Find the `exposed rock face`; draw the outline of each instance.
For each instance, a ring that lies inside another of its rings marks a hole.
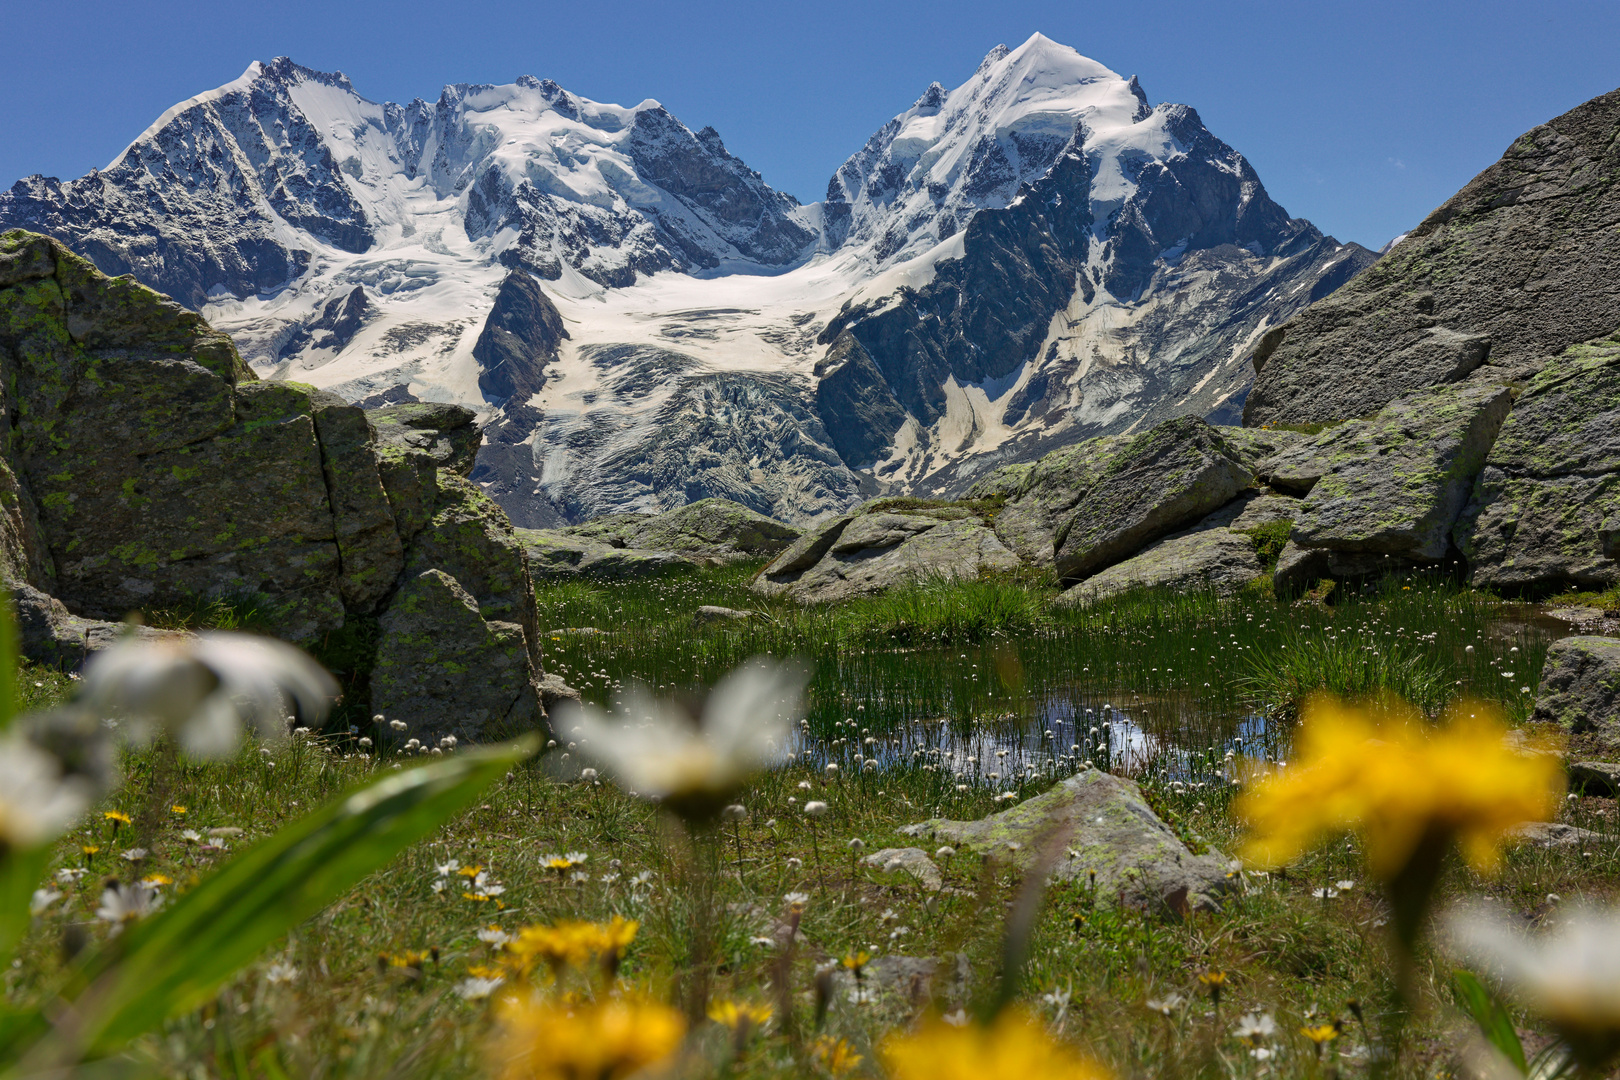
[[[763,596],[787,595],[806,603],[831,602],[882,591],[900,584],[938,578],[976,578],[983,573],[1016,569],[1020,563],[975,512],[961,507],[909,508],[893,513],[881,501],[806,534],[763,569],[751,587]]]
[[[1567,585],[1603,587],[1620,579],[1620,569],[1614,560],[1612,523],[1620,507],[1620,339],[1609,338],[1574,346],[1548,361],[1520,395],[1489,454],[1464,517],[1456,529],[1457,543],[1470,561],[1472,582],[1492,587],[1543,591]]]
[[[1244,423],[1319,422],[1366,416],[1418,388],[1462,380],[1524,378],[1549,356],[1620,326],[1620,234],[1614,227],[1620,216],[1620,90],[1591,100],[1522,136],[1492,165],[1433,213],[1369,271],[1277,329],[1255,356],[1257,379],[1244,407]]]
[[[184,632],[162,630],[145,626],[132,627],[126,623],[82,618],[72,615],[60,601],[28,585],[13,581],[10,592],[18,629],[20,651],[28,658],[63,669],[77,669],[93,653],[106,648],[130,633],[144,640],[184,637]]]
[[[71,665],[112,639],[112,618],[237,593],[255,594],[287,639],[311,644],[352,619],[381,615],[372,697],[426,738],[451,733],[475,739],[492,724],[531,726],[543,717],[538,630],[526,556],[504,513],[463,477],[480,440],[469,409],[414,403],[369,413],[329,393],[295,382],[260,382],[240,361],[229,340],[177,304],[126,279],[111,280],[45,237],[15,231],[0,235],[0,422],[8,436],[0,462],[0,559],[19,609],[30,656]]]
[[[1173,535],[1148,547],[1142,552],[1091,577],[1059,596],[1057,603],[1077,606],[1134,589],[1165,588],[1185,592],[1211,591],[1219,595],[1230,595],[1261,576],[1263,566],[1250,537],[1226,528],[1212,528]]]
[[[1083,578],[1132,555],[1147,544],[1193,522],[1229,502],[1251,483],[1252,475],[1230,455],[1219,433],[1199,419],[1187,417],[1170,421],[1111,449],[1103,468],[1077,502],[1066,526],[1062,526],[1056,538],[1055,569],[1062,580]]]
[[[375,306],[370,302],[363,285],[356,285],[352,290],[336,295],[326,302],[317,317],[295,329],[278,351],[278,357],[285,358],[313,350],[333,356],[351,344],[368,317],[376,312]]]
[[[1511,405],[1508,389],[1483,383],[1423,390],[1391,402],[1369,423],[1343,425],[1326,432],[1311,445],[1321,474],[1311,486],[1296,515],[1292,538],[1302,546],[1438,561],[1451,547],[1451,531]]]
[[[1595,636],[1575,636],[1557,640],[1548,649],[1535,699],[1532,720],[1557,724],[1573,733],[1593,732],[1612,742],[1620,742],[1620,639]]]
[[[867,855],[861,860],[864,865],[889,873],[907,874],[926,890],[937,891],[943,888],[943,876],[938,867],[921,848],[885,848]]]
[[[1147,805],[1133,781],[1089,769],[1010,809],[973,822],[936,819],[903,828],[901,832],[992,854],[1026,871],[1036,865],[1046,844],[1061,845],[1051,875],[1057,879],[1086,881],[1094,871],[1097,903],[1104,905],[1123,904],[1155,911],[1211,908],[1231,885],[1224,859],[1215,854],[1195,855]]]
[[[887,455],[892,438],[905,422],[907,415],[864,347],[854,336],[846,331],[838,336],[827,353],[815,366],[816,388],[816,410],[834,446],[844,461],[856,467],[868,467]]]
[[[533,573],[539,579],[562,579],[579,575],[611,579],[647,576],[678,568],[722,564],[779,553],[801,535],[801,530],[756,513],[746,507],[723,499],[706,499],[660,514],[613,514],[582,525],[553,530],[517,529],[518,538],[527,548]]]
[[[388,451],[418,451],[427,455],[435,466],[447,468],[463,476],[469,476],[482,439],[473,411],[465,406],[435,402],[412,402],[368,410],[368,416],[375,429],[379,446]]]
[[[570,337],[556,308],[527,271],[513,270],[502,282],[482,331],[472,351],[479,366],[479,388],[488,399],[501,403],[509,399],[525,402],[545,384],[544,366],[555,358],[560,341]]]
[[[432,568],[411,579],[398,591],[381,619],[377,661],[372,677],[372,707],[386,717],[406,719],[411,734],[430,744],[447,735],[477,742],[534,727],[542,717],[538,692],[532,677],[527,634],[519,623],[485,617],[477,601],[450,575]]]

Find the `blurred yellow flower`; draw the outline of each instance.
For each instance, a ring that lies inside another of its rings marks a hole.
[[[772,1019],[773,1009],[768,1005],[729,1000],[711,1001],[706,1012],[710,1019],[730,1030],[734,1037],[736,1048],[739,1053],[751,1035],[760,1030]]]
[[[835,1080],[839,1079],[855,1069],[864,1059],[862,1055],[855,1053],[852,1046],[845,1039],[822,1035],[812,1047],[811,1054],[815,1065]]]
[[[103,818],[112,823],[115,830],[121,825],[126,825],[131,824],[131,819],[128,814],[117,810],[103,811]]]
[[[666,1062],[678,1048],[685,1034],[685,1021],[677,1011],[665,1005],[634,998],[612,998],[592,1004],[571,1005],[538,1001],[526,995],[512,994],[501,999],[497,1011],[501,1030],[494,1046],[496,1073],[505,1080],[618,1080]]]
[[[614,967],[636,935],[640,923],[617,916],[605,924],[568,920],[548,926],[530,926],[519,929],[504,947],[503,960],[526,977],[538,963],[545,962],[555,973],[566,967],[582,968],[598,959],[610,968]]]
[[[967,1024],[959,1028],[938,1019],[927,1022],[912,1034],[888,1037],[881,1048],[881,1056],[893,1080],[1098,1080],[1108,1075],[1102,1068],[1051,1036],[1043,1026],[1011,1008],[1001,1013],[991,1025]]]
[[[1386,882],[1394,880],[1426,841],[1441,848],[1454,840],[1471,866],[1484,873],[1497,867],[1501,841],[1517,825],[1554,816],[1565,781],[1555,755],[1521,751],[1505,743],[1506,728],[1496,707],[1471,701],[1451,707],[1439,726],[1429,726],[1415,710],[1391,706],[1362,707],[1320,696],[1307,703],[1296,742],[1295,764],[1256,780],[1239,799],[1234,810],[1250,827],[1244,857],[1254,867],[1275,868],[1295,860],[1323,836],[1356,830],[1362,834],[1370,870]]]

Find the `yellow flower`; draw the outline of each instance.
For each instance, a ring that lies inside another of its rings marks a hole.
[[[812,1047],[812,1058],[817,1066],[835,1080],[837,1080],[853,1070],[864,1060],[862,1055],[855,1053],[851,1045],[843,1038],[836,1039],[829,1035],[822,1035]]]
[[[500,1033],[493,1049],[497,1074],[505,1080],[618,1080],[661,1064],[673,1055],[685,1035],[685,1021],[677,1011],[664,1005],[635,998],[612,998],[592,1004],[569,1005],[536,1001],[527,995],[509,994],[498,1005]]]
[[[176,804],[171,806],[171,812],[177,815],[185,815],[189,808],[183,805]]]
[[[100,845],[88,844],[86,845],[81,845],[81,853],[88,858],[92,857],[101,851]]]
[[[455,871],[457,874],[470,879],[475,878],[483,871],[483,867],[475,865],[461,867]]]
[[[173,879],[168,875],[157,873],[141,879],[140,883],[145,886],[150,887],[166,886],[173,883]]]
[[[1327,1023],[1312,1025],[1308,1025],[1300,1029],[1301,1034],[1319,1046],[1328,1042],[1337,1037],[1338,1031],[1335,1025]]]
[[[1044,1028],[1013,1008],[1003,1012],[989,1025],[968,1024],[959,1028],[937,1020],[929,1021],[911,1035],[891,1036],[882,1044],[881,1055],[893,1080],[1095,1080],[1107,1075],[1101,1068],[1051,1036]]]
[[[116,810],[110,810],[103,813],[104,819],[113,823],[115,831],[119,826],[131,824],[131,818],[126,813]]]
[[[1455,840],[1470,865],[1483,872],[1496,868],[1501,840],[1518,824],[1549,819],[1556,811],[1564,782],[1559,764],[1552,754],[1520,752],[1504,743],[1506,731],[1494,706],[1466,702],[1451,708],[1440,727],[1429,727],[1414,710],[1396,707],[1356,707],[1328,698],[1308,701],[1296,743],[1296,763],[1253,784],[1234,807],[1251,828],[1244,855],[1253,866],[1272,869],[1296,859],[1324,835],[1360,830],[1372,872],[1387,882],[1399,875],[1424,843],[1442,846]]]
[[[709,1018],[733,1030],[744,1024],[760,1027],[769,1022],[773,1015],[773,1009],[768,1005],[750,1003],[731,1000],[722,1000],[709,1003],[708,1012]]]
[[[614,967],[636,935],[640,923],[615,916],[608,924],[566,920],[550,926],[532,926],[521,928],[505,946],[504,960],[525,976],[540,962],[546,962],[555,972],[567,967],[582,968],[598,958],[610,968]]]
[[[844,956],[841,966],[858,974],[870,963],[871,958],[869,953],[864,950]]]

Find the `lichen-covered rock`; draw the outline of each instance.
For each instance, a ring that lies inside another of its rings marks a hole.
[[[524,548],[505,513],[471,483],[453,472],[441,469],[438,478],[438,494],[431,523],[415,537],[407,549],[405,572],[409,581],[429,569],[443,570],[473,597],[484,619],[514,623],[523,628],[536,668],[539,664],[539,630],[534,591]]]
[[[1006,501],[994,520],[995,531],[1004,544],[1032,566],[1052,567],[1056,554],[1058,534],[1070,518],[1075,506],[1105,472],[1114,449],[1124,441],[1121,437],[1107,436],[1083,441],[1046,454],[1036,462],[1002,467],[968,492],[972,498],[986,498],[1005,493]]]
[[[1148,806],[1133,781],[1090,769],[1060,783],[1048,791],[1000,813],[972,822],[936,819],[903,828],[902,833],[992,854],[1023,870],[1033,869],[1047,844],[1063,845],[1052,869],[1053,878],[1086,882],[1094,872],[1096,902],[1110,906],[1117,903],[1152,910],[1210,909],[1232,883],[1225,860],[1215,853],[1195,855]]]
[[[1536,696],[1532,720],[1557,724],[1573,733],[1595,732],[1610,742],[1620,742],[1620,639],[1597,636],[1574,636],[1555,641],[1547,651]]]
[[[456,404],[432,402],[409,402],[368,410],[379,447],[397,452],[416,451],[428,454],[438,466],[464,477],[470,475],[483,436],[472,409]]]
[[[1304,499],[1294,523],[1292,539],[1304,547],[1401,556],[1421,560],[1440,560],[1451,547],[1451,531],[1512,403],[1508,389],[1486,384],[1435,387],[1394,400],[1369,423],[1333,429],[1314,444],[1325,470]]]
[[[1244,423],[1319,422],[1371,415],[1393,399],[1430,385],[1473,379],[1523,379],[1547,356],[1620,326],[1620,232],[1614,228],[1620,210],[1620,90],[1585,103],[1518,138],[1505,154],[1433,213],[1367,271],[1267,335],[1271,349],[1255,351],[1256,379],[1245,405]]]
[[[376,450],[378,472],[401,540],[408,543],[431,519],[438,494],[438,465],[432,455],[425,451],[378,444]]]
[[[1062,580],[1083,578],[1133,555],[1148,544],[1189,525],[1232,500],[1251,483],[1252,474],[1232,457],[1220,435],[1200,419],[1184,416],[1167,422],[1110,449],[1100,474],[1081,496],[1058,533],[1054,567]]]
[[[1021,564],[977,514],[958,507],[931,507],[890,513],[880,502],[857,514],[840,519],[801,540],[765,568],[750,588],[765,596],[790,596],[803,603],[833,602],[859,595],[877,593],[901,584],[930,579],[976,578],[983,573],[1016,569]]]
[[[0,457],[0,581],[26,584],[48,591],[55,588],[55,566],[38,519],[38,511],[31,494],[7,461]]]
[[[403,545],[378,466],[373,430],[364,410],[347,404],[327,391],[313,391],[311,401],[340,559],[339,589],[348,610],[370,614],[394,588],[405,559]]]
[[[106,648],[129,634],[143,640],[159,640],[186,637],[186,633],[112,621],[88,619],[72,615],[60,601],[28,585],[15,583],[10,590],[14,614],[17,622],[19,652],[30,660],[64,670],[77,670],[91,654]]]
[[[1215,430],[1219,433],[1226,445],[1229,454],[1252,473],[1258,476],[1262,473],[1261,463],[1285,453],[1293,448],[1310,441],[1312,437],[1301,432],[1285,429],[1251,428],[1227,426],[1216,426]]]
[[[379,620],[378,653],[371,680],[372,707],[390,720],[404,720],[408,734],[431,746],[448,734],[474,743],[537,727],[542,717],[539,693],[533,681],[526,634],[517,623],[486,618],[475,598],[450,575],[439,569],[429,569],[409,579],[398,591]]]
[[[939,868],[923,849],[912,847],[902,848],[884,848],[865,856],[861,861],[865,865],[887,873],[908,875],[927,891],[938,891],[943,888],[944,880]]]
[[[1457,544],[1469,560],[1473,583],[1496,588],[1546,590],[1562,586],[1601,587],[1620,581],[1620,571],[1605,544],[1605,525],[1620,514],[1620,338],[1611,337],[1574,346],[1547,362],[1519,396],[1490,453],[1456,533]]]
[[[1249,536],[1224,528],[1207,528],[1173,535],[1152,545],[1140,553],[1089,578],[1060,595],[1055,602],[1064,606],[1079,606],[1135,589],[1166,588],[1182,592],[1210,592],[1224,596],[1233,594],[1262,575],[1262,563]]]
[[[519,535],[529,550],[532,569],[538,580],[557,580],[579,575],[611,579],[651,576],[673,569],[722,564],[781,552],[801,536],[803,532],[724,498],[709,498],[658,514],[622,513],[603,516],[581,525],[541,530],[519,529]]]

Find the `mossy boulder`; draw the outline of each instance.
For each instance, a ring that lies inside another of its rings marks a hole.
[[[1211,592],[1223,596],[1233,594],[1262,575],[1263,565],[1250,536],[1220,527],[1178,533],[1155,543],[1138,554],[1091,577],[1061,594],[1055,602],[1065,606],[1080,606],[1134,589],[1170,589],[1182,592]]]
[[[1411,559],[1439,561],[1451,547],[1451,532],[1512,404],[1508,389],[1486,384],[1435,387],[1392,401],[1370,422],[1331,429],[1311,444],[1323,472],[1303,499],[1291,538],[1303,547],[1400,556]]]
[[[1047,453],[1035,462],[1003,466],[968,490],[969,499],[1005,498],[993,526],[1002,543],[1033,566],[1052,567],[1056,554],[1058,536],[1077,504],[1101,477],[1112,460],[1113,451],[1126,440],[1116,436],[1106,436],[1082,441]]]
[[[1225,860],[1215,853],[1196,855],[1148,806],[1134,781],[1089,769],[1008,810],[971,822],[935,819],[900,829],[901,833],[990,855],[1025,871],[1033,869],[1051,846],[1061,845],[1050,874],[1054,879],[1094,883],[1094,900],[1105,907],[1119,904],[1160,913],[1215,908],[1221,895],[1231,889],[1234,881]]]
[[[890,510],[880,502],[839,518],[802,537],[762,570],[750,587],[763,596],[789,596],[803,603],[835,602],[855,596],[879,593],[900,584],[930,579],[976,578],[986,573],[1013,570],[1022,564],[975,510],[962,506],[944,505]]]
[[[1620,745],[1620,639],[1597,636],[1573,636],[1556,641],[1547,650],[1532,717],[1533,721],[1557,724],[1572,733],[1594,733],[1610,743]]]
[[[723,564],[780,553],[801,536],[803,530],[777,521],[725,498],[707,498],[659,514],[619,513],[600,517],[584,524],[557,529],[517,531],[528,550],[534,574],[540,580],[558,580],[580,575],[613,580],[656,575],[674,569]]]
[[[1619,89],[1593,99],[1518,138],[1502,157],[1431,214],[1367,271],[1267,334],[1267,348],[1255,351],[1256,379],[1243,409],[1245,425],[1341,420],[1371,415],[1393,400],[1432,385],[1472,381],[1520,381],[1567,347],[1620,327],[1620,229],[1620,93]]]
[[[427,455],[436,465],[464,477],[471,473],[482,438],[481,428],[475,423],[476,415],[472,409],[456,404],[432,402],[409,402],[367,410],[379,447],[395,456],[414,452]]]
[[[1197,417],[1179,417],[1137,436],[1113,445],[1093,467],[1101,466],[1057,533],[1054,567],[1061,580],[1079,580],[1131,556],[1147,545],[1194,522],[1231,501],[1251,484],[1252,473],[1237,461],[1219,433]]]
[[[1545,591],[1565,586],[1604,587],[1620,580],[1620,569],[1613,560],[1613,521],[1620,516],[1620,337],[1608,337],[1574,346],[1550,359],[1520,394],[1491,451],[1456,532],[1456,542],[1468,559],[1473,583],[1503,589]]]
[[[523,627],[514,622],[487,618],[472,594],[444,570],[430,569],[411,577],[397,592],[379,621],[378,656],[371,680],[372,707],[390,720],[401,719],[408,725],[406,734],[432,746],[449,734],[463,741],[480,742],[537,726],[544,718],[529,656],[529,640]]]

